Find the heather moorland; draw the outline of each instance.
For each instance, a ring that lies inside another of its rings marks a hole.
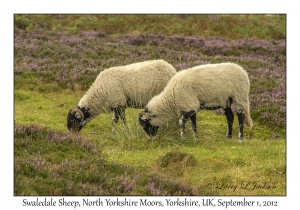
[[[42,15],[15,15],[14,21],[14,195],[286,195],[286,52],[285,15]],[[186,129],[190,135],[185,141],[180,139],[177,119],[168,123],[160,130],[158,138],[154,140],[147,139],[138,123],[138,109],[126,109],[127,127],[121,124],[116,133],[112,133],[111,114],[102,114],[85,126],[78,136],[66,134],[66,120],[68,111],[77,103],[101,71],[113,66],[119,66],[152,59],[163,59],[170,63],[179,71],[198,65],[210,63],[232,62],[241,65],[248,73],[251,85],[250,90],[250,108],[254,126],[251,131],[246,127],[244,133],[245,137],[244,144],[237,143],[237,117],[235,117],[233,139],[226,139],[226,119],[221,110],[198,112],[197,117],[199,139],[193,139],[188,124]]]

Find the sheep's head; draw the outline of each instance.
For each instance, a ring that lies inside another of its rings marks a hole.
[[[150,113],[147,109],[142,110],[139,114],[139,122],[141,126],[142,126],[148,137],[155,137],[157,133],[159,126],[157,126],[151,125],[151,122],[150,122],[153,116],[152,117]]]
[[[88,119],[90,116],[89,109],[87,108],[80,108],[79,106],[75,106],[74,108],[69,111],[67,118],[67,128],[68,132],[79,132],[89,120]]]

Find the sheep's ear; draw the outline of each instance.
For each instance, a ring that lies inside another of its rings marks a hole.
[[[84,115],[82,111],[76,107],[75,107],[71,110],[71,114],[73,114],[76,118],[84,120],[82,119],[84,119]]]
[[[139,114],[139,118],[144,121],[146,121],[150,119],[150,115],[147,111],[146,113],[145,110],[142,110]]]

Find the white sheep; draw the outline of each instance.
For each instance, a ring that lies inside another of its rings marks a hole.
[[[69,132],[74,131],[79,131],[89,122],[94,118],[101,113],[108,113],[113,111],[113,124],[117,123],[119,118],[121,118],[125,124],[125,107],[141,108],[144,107],[153,96],[160,93],[168,82],[172,76],[174,76],[176,72],[175,68],[170,64],[163,60],[151,60],[149,61],[141,62],[119,67],[112,67],[101,72],[89,89],[74,108],[69,111],[67,118],[67,128]]]
[[[151,99],[146,106],[139,114],[139,121],[146,133],[148,137],[154,137],[157,133],[158,127],[169,120],[176,117],[180,117],[179,123],[181,128],[181,135],[184,139],[185,129],[185,123],[188,118],[191,119],[194,136],[197,136],[196,119],[196,113],[202,109],[215,110],[213,109],[224,108],[228,124],[227,131],[227,137],[232,138],[232,128],[234,116],[231,109],[232,103],[236,107],[239,125],[239,131],[238,138],[241,143],[243,136],[243,129],[244,121],[251,129],[252,125],[252,120],[250,116],[249,105],[249,94],[250,84],[247,73],[243,68],[236,64],[230,63],[222,63],[220,64],[210,64],[198,66],[178,72],[169,82],[162,92]]]

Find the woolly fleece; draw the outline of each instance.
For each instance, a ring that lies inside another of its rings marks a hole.
[[[102,71],[88,90],[79,102],[78,107],[86,107],[90,108],[91,115],[94,117],[103,112],[108,113],[114,108],[128,106],[129,100],[131,104],[130,107],[144,107],[150,99],[155,95],[160,93],[173,75],[177,74],[175,68],[170,64],[163,60],[151,60],[149,61],[141,62],[119,67],[113,67]]]
[[[226,102],[230,96],[233,100],[233,103],[238,111],[244,111],[245,117],[245,124],[252,128],[252,121],[250,117],[249,104],[249,94],[250,84],[247,73],[243,68],[236,64],[230,63],[223,63],[219,64],[210,64],[198,66],[185,70],[179,72],[170,80],[168,84],[161,93],[150,100],[146,107],[150,115],[150,124],[154,126],[159,126],[172,118],[181,116],[182,111],[200,111],[200,105],[208,108],[211,107],[217,107],[226,108]]]

